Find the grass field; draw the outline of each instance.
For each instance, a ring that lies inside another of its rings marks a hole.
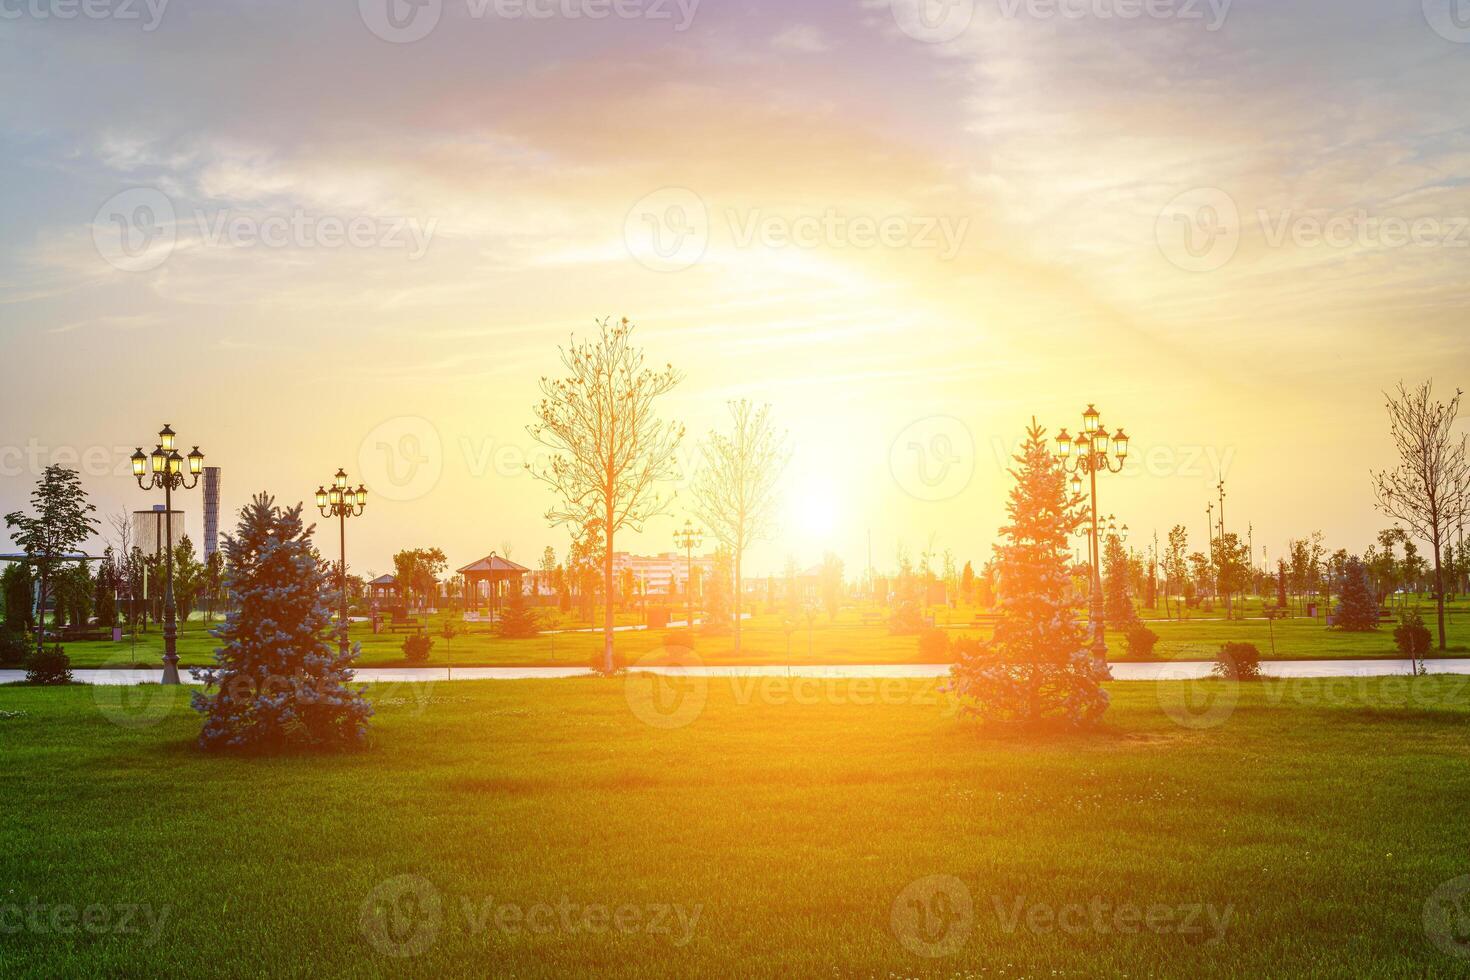
[[[192,746],[200,721],[186,709],[143,714],[158,724],[113,724],[93,688],[0,688],[3,752],[0,976],[251,975],[267,976],[484,975],[928,976],[1446,976],[1470,970],[1470,934],[1425,927],[1426,902],[1457,892],[1470,866],[1470,746],[1464,738],[1470,709],[1462,678],[1423,678],[1411,699],[1369,681],[1337,700],[1282,697],[1263,686],[1246,687],[1228,721],[1208,729],[1181,727],[1159,705],[1184,689],[1117,682],[1106,734],[1016,741],[984,736],[934,703],[932,688],[910,681],[873,699],[838,681],[803,699],[711,681],[701,711],[680,728],[656,728],[642,722],[633,679],[459,683],[378,691],[371,749],[357,755],[251,760],[203,756]],[[179,691],[154,686],[132,696],[173,699]]]
[[[926,662],[934,658],[921,654],[915,636],[890,636],[877,609],[846,608],[831,622],[824,611],[788,633],[784,616],[760,612],[747,622],[738,661],[730,637],[696,636],[695,652],[708,662],[752,664],[817,663],[869,664]],[[1275,655],[1281,659],[1395,657],[1391,623],[1372,633],[1346,633],[1327,629],[1319,619],[1295,618],[1270,623],[1262,618],[1223,620],[1223,612],[1193,612],[1186,621],[1150,619],[1149,625],[1161,635],[1155,654],[1162,659],[1212,659],[1222,643],[1230,641],[1254,642],[1265,657],[1271,657],[1274,633]],[[450,641],[437,638],[430,664],[468,666],[586,665],[601,649],[601,634],[568,631],[524,640],[501,640],[477,623]],[[77,667],[122,666],[135,662],[154,667],[162,660],[162,636],[156,627],[136,642],[74,642],[66,650]],[[362,666],[403,666],[402,633],[373,634],[367,624],[354,624],[353,640],[362,645]],[[618,632],[615,642],[618,651],[630,664],[670,643],[684,643],[682,631]],[[206,624],[196,618],[184,626],[178,647],[183,665],[202,666],[211,663],[214,644]],[[978,609],[933,609],[936,623],[952,635],[988,636],[989,626],[971,627]],[[1470,652],[1470,604],[1462,601],[1453,606],[1447,631],[1451,656]],[[1127,657],[1123,637],[1111,632],[1108,640],[1112,659]],[[428,631],[436,636],[446,616],[426,617]],[[1248,615],[1259,616],[1257,600],[1247,607]]]

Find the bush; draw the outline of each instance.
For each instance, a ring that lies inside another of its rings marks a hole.
[[[22,664],[33,650],[32,638],[30,634],[21,630],[5,626],[0,628],[0,665],[11,666]]]
[[[946,662],[949,658],[951,645],[949,636],[945,631],[934,628],[926,628],[918,634],[918,649],[920,656],[931,662]]]
[[[1222,645],[1212,672],[1219,677],[1238,680],[1255,680],[1261,677],[1259,652],[1254,644],[1230,642]]]
[[[70,660],[60,645],[54,645],[50,650],[34,653],[26,662],[26,679],[28,683],[42,685],[71,684]]]
[[[403,642],[402,649],[407,662],[414,664],[422,664],[427,662],[435,640],[424,632],[408,635]]]
[[[1129,656],[1140,659],[1152,659],[1154,655],[1154,649],[1159,639],[1159,635],[1147,627],[1143,622],[1135,620],[1129,627],[1125,635],[1125,639]]]
[[[1397,647],[1401,654],[1410,659],[1422,659],[1430,650],[1432,643],[1432,635],[1417,611],[1408,611],[1401,619],[1400,625],[1394,630],[1394,639]]]
[[[887,623],[889,635],[908,635],[921,634],[928,626],[927,620],[918,604],[910,599],[902,602],[889,619]]]

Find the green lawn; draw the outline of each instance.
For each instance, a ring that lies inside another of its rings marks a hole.
[[[379,689],[371,749],[357,755],[249,760],[203,756],[192,746],[199,719],[174,705],[177,689],[0,688],[1,727],[0,830],[0,976],[238,975],[803,976],[1412,976],[1464,974],[1470,953],[1470,934],[1425,930],[1424,908],[1439,887],[1469,872],[1470,704],[1462,678],[1430,678],[1408,689],[1358,685],[1330,705],[1251,686],[1219,727],[1180,728],[1160,706],[1186,688],[1117,682],[1106,734],[1017,741],[984,736],[934,703],[933,688],[916,682],[874,690],[842,681],[807,692],[709,682],[703,710],[679,728],[650,727],[632,710],[650,679],[458,683]],[[163,716],[153,725],[108,720]]]
[[[696,636],[696,654],[711,663],[778,664],[797,662],[864,664],[925,662],[933,658],[920,654],[915,636],[890,636],[877,609],[846,608],[831,622],[824,611],[814,617],[809,630],[803,618],[788,635],[785,616],[761,611],[747,622],[738,661],[730,637]],[[1223,612],[1194,612],[1184,621],[1151,619],[1148,624],[1161,635],[1156,654],[1163,659],[1212,659],[1221,644],[1231,640],[1255,643],[1265,657],[1272,657],[1271,634],[1275,632],[1275,655],[1281,659],[1395,657],[1391,623],[1375,632],[1354,634],[1329,630],[1318,620],[1295,618],[1271,623],[1259,618],[1223,620]],[[602,649],[600,633],[552,633],[528,640],[502,640],[492,635],[486,625],[473,624],[450,642],[437,638],[430,663],[441,666],[449,660],[460,666],[587,665]],[[137,642],[73,642],[66,647],[76,667],[121,666],[134,662],[156,667],[162,656],[162,635],[155,627]],[[352,638],[362,646],[362,666],[403,666],[402,633],[373,634],[366,624],[356,624]],[[616,648],[631,664],[671,643],[683,643],[682,631],[617,633]],[[211,663],[214,643],[205,624],[196,618],[184,626],[178,647],[184,665],[202,666]],[[933,609],[936,622],[952,635],[989,635],[989,626],[970,627],[979,609]],[[1457,602],[1449,619],[1450,656],[1470,652],[1470,604]],[[1113,659],[1127,656],[1122,636],[1110,632],[1108,642]],[[437,636],[446,616],[426,617],[429,631]],[[1257,604],[1246,607],[1252,615],[1258,615]]]

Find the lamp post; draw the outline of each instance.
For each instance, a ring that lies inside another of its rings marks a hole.
[[[1083,430],[1073,439],[1064,428],[1056,437],[1056,457],[1065,472],[1073,473],[1072,488],[1080,492],[1082,473],[1087,475],[1090,495],[1090,543],[1093,559],[1090,590],[1089,617],[1093,635],[1091,650],[1098,672],[1105,676],[1111,676],[1107,665],[1099,561],[1097,477],[1098,472],[1121,472],[1126,462],[1130,438],[1121,427],[1112,435],[1101,425],[1098,411],[1090,403],[1083,415]]]
[[[176,489],[192,489],[198,485],[204,456],[196,445],[186,457],[180,455],[175,446],[176,434],[167,423],[159,433],[159,441],[152,454],[144,454],[140,446],[131,457],[132,471],[141,489],[148,490],[163,488],[165,496],[165,549],[166,586],[164,606],[164,663],[162,684],[173,685],[180,684],[178,669],[176,611],[173,584],[172,492]],[[187,458],[187,475],[184,471]]]
[[[692,565],[692,550],[702,544],[702,530],[693,526],[691,521],[686,519],[684,526],[675,531],[674,539],[677,547],[686,550],[686,589],[688,610],[686,627],[692,630],[694,626],[694,609]]]
[[[340,558],[339,569],[340,611],[339,650],[344,657],[349,653],[348,598],[345,552],[345,522],[347,518],[361,516],[365,509],[367,492],[362,484],[355,490],[350,488],[347,473],[340,467],[333,479],[330,491],[320,486],[316,492],[316,504],[323,517],[337,517],[339,521],[339,538]]]

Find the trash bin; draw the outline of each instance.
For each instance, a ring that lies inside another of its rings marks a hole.
[[[1316,602],[1309,602],[1307,605],[1307,615],[1311,618],[1316,618],[1318,614],[1318,606]]]

